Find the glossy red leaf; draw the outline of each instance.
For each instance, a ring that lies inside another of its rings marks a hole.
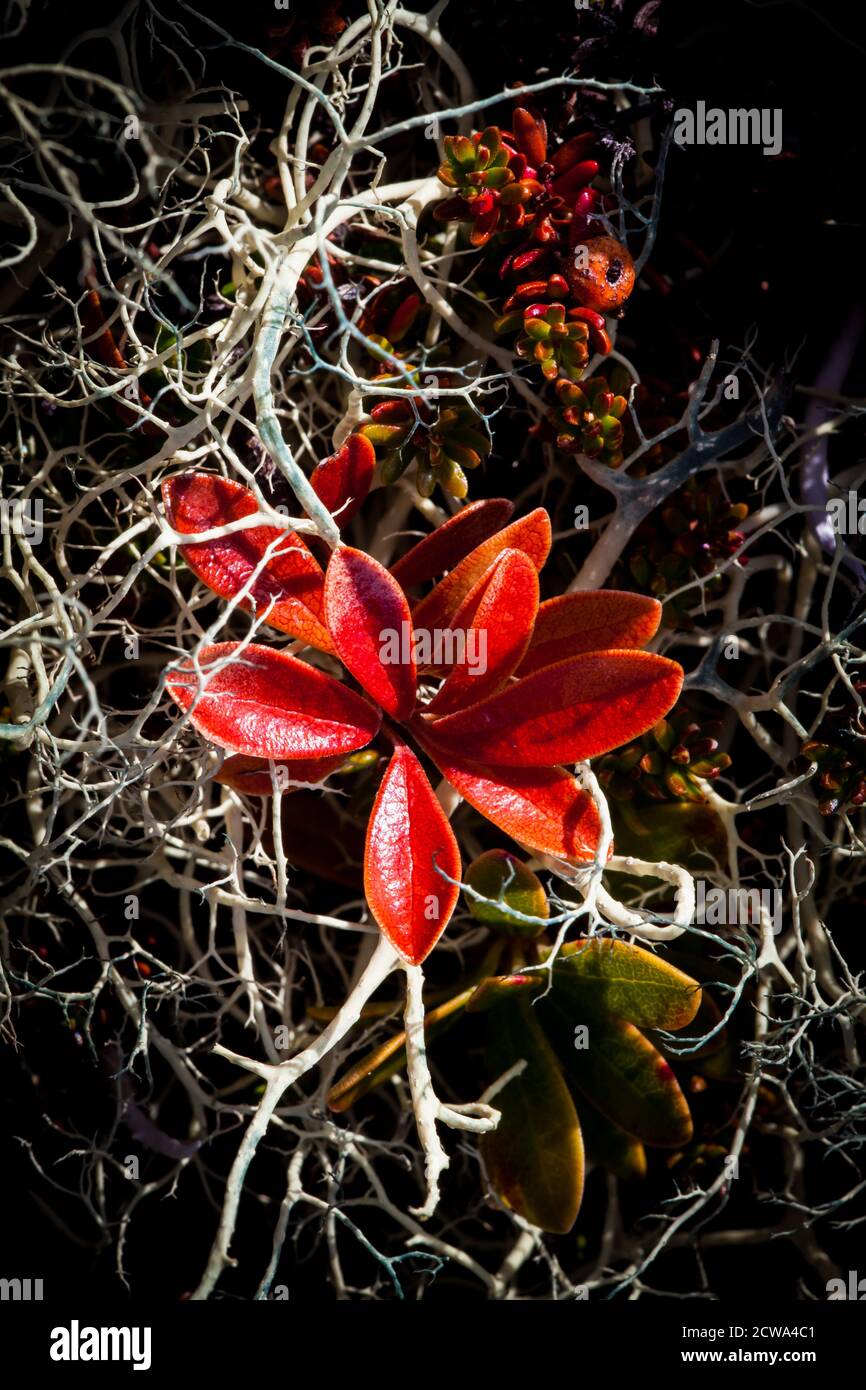
[[[512,129],[517,147],[536,168],[546,160],[547,148],[547,133],[545,121],[535,118],[526,108],[518,107],[512,113]]]
[[[274,795],[274,783],[271,776],[269,760],[236,755],[226,758],[213,780],[246,794],[265,797]],[[274,764],[277,790],[294,791],[296,783],[313,784],[321,781],[343,764],[345,755],[339,754],[333,757],[313,759],[302,759]]]
[[[267,620],[270,625],[299,638],[324,651],[334,651],[324,620],[324,573],[299,534],[265,525],[236,532],[216,540],[180,546],[181,554],[194,573],[217,594],[226,599],[234,598],[247,584],[273,546],[279,547],[259,572],[249,591],[255,603],[245,599],[242,606],[262,612],[273,602]],[[258,512],[259,507],[254,495],[242,485],[213,474],[188,473],[164,481],[162,489],[168,522],[178,533],[193,534],[209,531]]]
[[[470,244],[476,247],[482,247],[489,241],[499,225],[499,208],[494,205],[488,211],[476,216],[471,228],[469,235]]]
[[[559,176],[579,162],[585,159],[594,147],[596,138],[594,132],[584,132],[570,139],[553,151],[550,159],[555,176]]]
[[[580,862],[595,859],[601,832],[600,820],[594,801],[564,769],[543,767],[527,768],[508,768],[477,764],[449,756],[418,737],[438,768],[464,800],[517,842],[537,851]]]
[[[522,551],[506,550],[471,591],[453,619],[452,628],[466,633],[463,650],[464,660],[451,668],[444,683],[428,707],[428,711],[443,714],[463,708],[498,690],[518,667],[528,647],[538,609],[538,573],[529,557]]]
[[[391,567],[391,573],[404,589],[413,588],[451,569],[473,550],[501,529],[509,520],[513,512],[513,505],[508,499],[483,499],[465,507],[421,540]]]
[[[354,548],[341,546],[332,553],[325,580],[325,609],[329,628],[337,651],[345,666],[385,711],[397,720],[404,721],[411,715],[416,700],[416,672],[411,617],[407,600],[400,587],[390,574],[370,556]]]
[[[514,522],[478,546],[453,568],[416,607],[413,616],[416,627],[428,629],[446,628],[468,594],[498,556],[506,549],[520,550],[528,555],[537,570],[542,568],[550,550],[551,532],[549,517],[545,509],[539,508]]]
[[[589,184],[595,178],[599,171],[599,164],[593,160],[585,160],[577,163],[562,175],[557,178],[554,185],[555,196],[568,200],[573,199],[578,192]]]
[[[200,678],[190,662],[166,675],[168,692],[184,711],[190,711],[191,724],[211,742],[236,754],[279,761],[344,755],[365,746],[377,734],[381,719],[380,712],[367,701],[332,678],[284,652],[261,646],[230,642],[204,647],[199,654]]]
[[[658,628],[662,607],[656,599],[629,592],[599,590],[574,592],[546,601],[540,605],[529,649],[519,668],[521,676],[583,652],[604,649],[635,649],[643,647],[654,635]]]
[[[680,694],[683,677],[682,667],[667,658],[640,651],[586,652],[535,672],[477,704],[429,724],[426,731],[435,744],[455,754],[502,766],[531,767],[577,762],[611,750],[647,731],[669,711]]]
[[[416,756],[403,744],[397,746],[379,789],[368,826],[366,843],[364,878],[366,896],[372,912],[386,937],[405,960],[418,965],[434,946],[453,913],[459,893],[458,882],[451,883],[437,871],[437,867],[459,882],[461,865],[458,846],[449,823]]]
[[[368,495],[374,474],[376,458],[374,447],[365,436],[357,433],[351,436],[337,453],[318,464],[310,478],[311,485],[322,502],[333,515],[338,526],[342,531],[357,513]]]

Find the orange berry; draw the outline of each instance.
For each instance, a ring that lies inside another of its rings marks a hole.
[[[628,249],[612,237],[599,237],[588,240],[577,247],[569,258],[566,272],[573,292],[583,305],[602,313],[612,313],[624,304],[632,292],[635,278],[634,264]]]

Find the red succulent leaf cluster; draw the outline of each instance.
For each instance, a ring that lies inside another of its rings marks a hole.
[[[470,137],[445,137],[445,159],[438,176],[455,193],[435,209],[439,220],[458,220],[471,223],[470,242],[480,248],[498,231],[522,230],[536,243],[544,244],[557,238],[557,223],[569,222],[574,202],[600,171],[597,162],[587,157],[595,141],[590,132],[561,145],[549,161],[546,123],[519,106],[513,113],[511,132],[493,126]],[[582,211],[587,214],[595,204],[595,199],[583,199]]]
[[[259,644],[225,642],[205,647],[167,673],[167,689],[202,736],[240,760],[247,779],[268,771],[267,761],[285,766],[292,781],[318,781],[344,758],[379,737],[393,750],[367,826],[364,886],[371,910],[385,935],[408,963],[420,963],[432,949],[455,909],[461,864],[457,842],[415,750],[423,754],[469,804],[516,841],[535,851],[585,863],[596,856],[600,835],[598,808],[565,766],[617,748],[655,725],[676,702],[683,679],[678,664],[640,649],[657,630],[661,609],[656,600],[628,592],[580,592],[540,602],[538,576],[551,546],[550,521],[543,508],[511,522],[511,503],[498,498],[468,506],[409,551],[390,571],[362,551],[340,544],[324,570],[300,536],[280,526],[256,525],[180,545],[185,562],[212,590],[318,650],[338,656],[360,691],[288,653]],[[167,517],[177,533],[191,536],[225,528],[259,511],[252,492],[220,476],[194,472],[178,475],[163,485]],[[316,472],[327,484],[328,504],[356,504],[370,465],[356,438]],[[472,633],[485,639],[486,662],[471,665]],[[413,603],[406,592],[437,579],[424,596]],[[434,639],[449,633],[450,653]]]
[[[517,278],[517,284],[506,298],[496,331],[520,331],[517,353],[540,362],[546,379],[556,380],[559,355],[537,341],[547,328],[563,339],[562,372],[567,379],[578,380],[586,358],[581,344],[588,338],[591,350],[604,356],[612,349],[603,315],[620,313],[635,284],[635,267],[627,248],[611,236],[591,236],[591,227],[603,204],[598,191],[589,186],[600,170],[597,161],[588,158],[596,137],[590,132],[580,133],[549,154],[545,121],[520,106],[514,111],[511,132],[491,127],[470,137],[446,137],[446,158],[438,173],[442,182],[456,191],[434,209],[437,219],[470,222],[469,242],[481,249],[497,233],[522,233],[522,241],[508,251],[499,271],[503,279]]]
[[[466,472],[477,468],[491,451],[491,440],[482,419],[471,405],[459,396],[448,397],[431,404],[422,393],[413,397],[399,397],[382,400],[370,409],[370,422],[360,428],[359,433],[372,444],[380,460],[380,479],[385,486],[393,483],[414,463],[417,490],[421,496],[431,496],[438,482],[446,493],[461,500],[469,492]],[[425,385],[446,389],[458,383],[455,375],[438,371],[424,374]],[[422,374],[413,371],[413,381]]]

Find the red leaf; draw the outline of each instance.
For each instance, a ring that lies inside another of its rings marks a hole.
[[[665,657],[638,651],[598,651],[581,654],[537,671],[480,703],[427,725],[428,738],[457,755],[504,766],[534,767],[581,761],[616,748],[651,728],[670,710],[680,693],[683,677],[682,667]]]
[[[299,638],[324,651],[334,650],[323,620],[324,573],[298,534],[265,525],[233,533],[219,539],[180,547],[184,559],[196,575],[222,598],[231,599],[245,587],[271,547],[277,542],[280,554],[273,553],[248,590],[255,601],[243,600],[244,609],[262,611],[275,601],[267,617],[268,624]],[[252,492],[237,483],[212,474],[188,473],[164,481],[162,488],[167,518],[173,529],[186,535],[208,531],[257,512],[260,508]]]
[[[427,709],[441,715],[477,702],[500,688],[519,665],[529,642],[538,608],[538,574],[530,558],[522,551],[506,550],[472,590],[454,617],[453,628],[459,632],[466,631],[464,655],[469,659],[455,665]]]
[[[554,185],[555,195],[566,200],[572,199],[580,190],[588,185],[595,178],[599,171],[599,164],[593,160],[586,160],[575,164],[565,173],[556,178]]]
[[[411,964],[419,964],[432,949],[450,919],[459,894],[459,886],[448,882],[436,868],[459,881],[461,865],[458,846],[448,821],[417,758],[404,744],[397,745],[376,797],[367,832],[364,875],[365,891],[372,913],[394,948]]]
[[[506,499],[483,499],[465,507],[415,545],[391,567],[391,573],[404,589],[412,588],[452,568],[470,552],[504,526],[513,513],[513,504]]]
[[[356,549],[341,546],[332,553],[325,580],[325,607],[329,628],[338,653],[344,664],[369,694],[395,719],[405,721],[411,714],[416,700],[416,673],[410,611],[404,594],[392,576],[372,557]]]
[[[533,850],[580,862],[594,860],[601,832],[599,816],[594,801],[563,768],[505,768],[471,763],[451,757],[419,736],[419,740],[444,776],[468,803],[513,839]]]
[[[230,642],[204,647],[199,654],[201,680],[190,662],[167,676],[166,685],[172,697],[189,716],[194,727],[210,741],[234,753],[252,757],[279,760],[308,759],[347,754],[365,746],[378,733],[381,715],[370,703],[330,677],[284,652],[260,646]],[[217,670],[209,669],[236,653],[238,657]]]
[[[248,795],[269,796],[274,795],[274,783],[271,777],[269,760],[235,755],[226,759],[215,776],[215,781]],[[277,790],[296,791],[295,783],[319,783],[344,762],[344,755],[340,754],[333,757],[313,759],[302,759],[275,764]]]
[[[538,508],[526,516],[512,523],[477,547],[449,572],[415,608],[413,618],[417,627],[428,629],[445,628],[471,590],[497,557],[507,548],[525,551],[539,572],[547,558],[551,543],[551,531],[549,517],[544,509]]]
[[[87,348],[106,365],[125,373],[129,371],[127,363],[119,349],[111,329],[107,325],[99,295],[96,290],[90,290],[86,295],[82,308],[82,317],[88,339]],[[161,435],[165,430],[124,403],[122,397],[114,396],[114,411],[122,422],[130,428],[134,427],[150,437]],[[127,389],[131,388],[136,392],[139,403],[146,408],[152,407],[152,399],[141,387],[137,378],[131,377]]]
[[[424,301],[419,293],[412,293],[395,310],[388,322],[385,336],[390,342],[395,344],[400,342],[412,326]]]
[[[485,213],[476,216],[469,235],[469,240],[472,245],[480,248],[486,244],[498,227],[500,215],[499,207],[494,205]]]
[[[547,150],[547,134],[545,121],[536,119],[526,108],[518,107],[512,113],[511,125],[517,147],[536,168],[545,161]]]
[[[582,652],[605,649],[627,649],[643,647],[657,631],[662,611],[661,605],[656,599],[628,592],[599,590],[574,592],[546,601],[540,605],[529,650],[519,668],[521,676]]]
[[[326,508],[331,512],[338,527],[343,530],[357,513],[368,495],[374,474],[376,455],[372,445],[362,434],[352,434],[337,453],[318,464],[310,478],[311,485]]]
[[[551,156],[551,162],[556,176],[561,175],[575,164],[587,158],[595,143],[595,134],[591,132],[584,132],[567,141],[553,152]]]

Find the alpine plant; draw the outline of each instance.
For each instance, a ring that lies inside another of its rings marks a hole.
[[[656,725],[675,704],[682,686],[683,670],[672,660],[641,650],[658,629],[662,606],[652,597],[617,591],[575,592],[539,603],[539,575],[551,547],[550,517],[541,507],[513,521],[511,502],[496,498],[469,505],[410,550],[389,570],[361,550],[340,543],[324,568],[299,534],[277,525],[238,526],[214,539],[184,541],[179,548],[187,565],[211,590],[306,646],[301,657],[254,641],[207,643],[166,672],[167,689],[200,735],[229,755],[220,778],[254,793],[272,790],[270,763],[291,783],[318,783],[354,753],[374,743],[390,755],[365,833],[364,883],[370,911],[394,949],[408,964],[422,963],[446,927],[458,899],[461,871],[459,846],[427,773],[440,774],[465,801],[522,846],[575,864],[595,861],[602,832],[598,808],[568,767],[626,744]],[[235,525],[260,511],[254,493],[220,475],[185,471],[162,484],[167,518],[177,534],[192,537]],[[353,514],[370,484],[375,456],[369,442],[356,436],[313,473],[313,486],[339,520]],[[465,659],[483,633],[487,668],[480,674],[464,659],[437,665],[437,637],[447,631]],[[316,666],[318,652],[341,662],[346,675],[340,680]],[[411,591],[436,580],[420,599]]]

